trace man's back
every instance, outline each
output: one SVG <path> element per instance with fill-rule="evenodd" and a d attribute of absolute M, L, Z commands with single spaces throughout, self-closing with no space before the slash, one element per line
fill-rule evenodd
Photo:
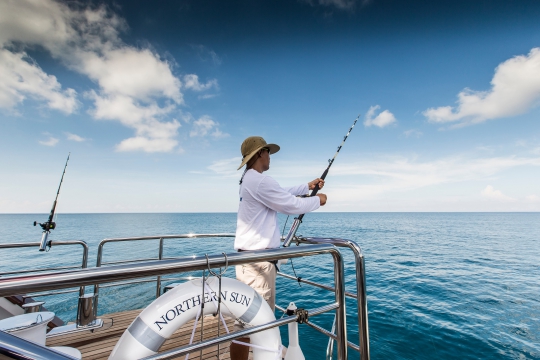
<path fill-rule="evenodd" d="M 279 247 L 280 243 L 279 229 L 277 227 L 277 212 L 292 215 L 314 211 L 321 205 L 318 198 L 301 199 L 294 196 L 307 193 L 309 187 L 305 184 L 289 188 L 283 188 L 271 177 L 250 169 L 246 173 L 242 181 L 239 194 L 240 198 L 237 223 L 235 249 L 250 250 Z"/>

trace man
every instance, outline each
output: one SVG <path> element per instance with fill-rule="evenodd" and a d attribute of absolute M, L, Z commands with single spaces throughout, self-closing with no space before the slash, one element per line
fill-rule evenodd
<path fill-rule="evenodd" d="M 318 184 L 321 189 L 324 185 L 324 181 L 318 178 L 308 183 L 288 188 L 282 188 L 272 177 L 262 174 L 270 168 L 270 155 L 279 151 L 280 147 L 275 144 L 267 144 L 263 137 L 253 136 L 248 138 L 242 143 L 241 150 L 243 160 L 238 170 L 247 165 L 240 181 L 239 204 L 236 235 L 234 246 L 237 251 L 258 250 L 276 248 L 280 247 L 280 234 L 277 222 L 277 212 L 289 215 L 304 214 L 315 210 L 326 203 L 327 198 L 325 194 L 319 193 L 314 197 L 301 198 L 296 196 L 306 194 Z M 237 279 L 251 286 L 265 299 L 273 311 L 275 306 L 275 299 L 276 267 L 274 262 L 261 262 L 236 266 Z M 247 347 L 232 343 L 231 348 L 231 360 L 247 359 Z M 239 339 L 244 342 L 248 342 L 249 338 Z"/>

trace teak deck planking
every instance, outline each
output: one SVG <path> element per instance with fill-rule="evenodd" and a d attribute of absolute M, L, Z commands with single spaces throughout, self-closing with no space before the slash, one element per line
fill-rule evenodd
<path fill-rule="evenodd" d="M 90 360 L 107 359 L 112 351 L 117 342 L 126 329 L 142 310 L 133 310 L 100 316 L 106 323 L 108 319 L 112 319 L 113 324 L 110 328 L 93 332 L 87 331 L 47 339 L 46 346 L 65 346 L 74 347 L 81 351 L 83 360 Z M 172 335 L 163 345 L 159 351 L 162 352 L 186 345 L 188 344 L 193 329 L 194 321 L 190 321 Z M 217 328 L 218 318 L 211 316 L 205 316 L 204 321 L 204 339 L 212 338 L 217 336 Z M 203 350 L 202 359 L 217 359 L 217 346 Z M 229 354 L 229 342 L 220 345 L 220 359 L 230 359 Z M 195 343 L 200 341 L 200 321 L 198 322 L 193 342 Z M 225 318 L 229 331 L 233 331 L 234 320 L 230 318 Z M 200 351 L 190 354 L 189 359 L 200 359 Z M 220 335 L 227 333 L 221 323 Z M 177 358 L 184 359 L 185 355 Z"/>

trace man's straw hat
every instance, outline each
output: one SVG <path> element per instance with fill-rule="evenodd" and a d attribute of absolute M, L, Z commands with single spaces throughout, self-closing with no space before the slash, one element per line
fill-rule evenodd
<path fill-rule="evenodd" d="M 263 138 L 259 136 L 252 136 L 245 139 L 241 146 L 241 152 L 243 157 L 241 165 L 236 169 L 239 170 L 259 151 L 263 148 L 268 148 L 270 154 L 274 154 L 280 150 L 279 146 L 275 144 L 267 144 Z"/>

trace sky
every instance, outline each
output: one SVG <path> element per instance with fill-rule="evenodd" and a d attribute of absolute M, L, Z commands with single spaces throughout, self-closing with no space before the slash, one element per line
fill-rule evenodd
<path fill-rule="evenodd" d="M 270 174 L 283 186 L 297 185 L 320 176 L 357 115 L 362 114 L 331 169 L 324 190 L 329 203 L 318 211 L 405 212 L 540 211 L 540 1 L 359 0 L 271 0 L 96 1 L 0 0 L 0 213 L 48 213 L 51 207 L 67 156 L 71 153 L 57 208 L 58 213 L 147 212 L 236 212 L 238 205 L 240 146 L 245 137 L 257 135 L 281 146 L 281 151 L 271 156 Z"/>

